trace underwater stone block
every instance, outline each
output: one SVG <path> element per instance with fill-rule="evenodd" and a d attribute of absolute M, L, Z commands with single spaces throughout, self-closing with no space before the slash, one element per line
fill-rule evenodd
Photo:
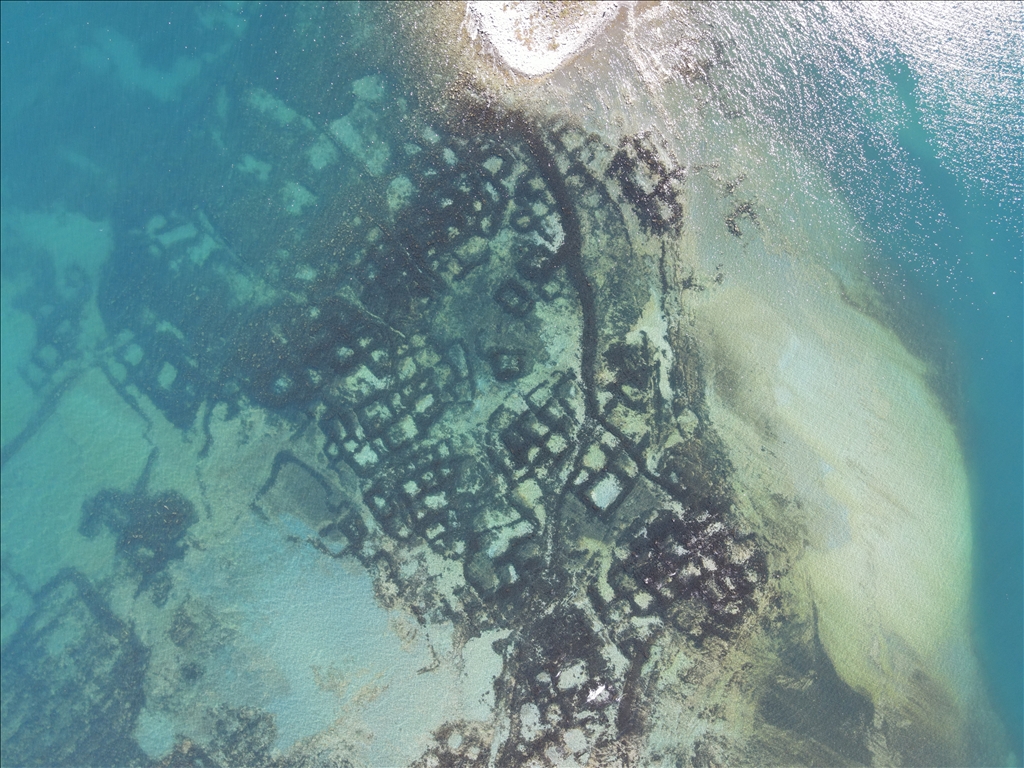
<path fill-rule="evenodd" d="M 331 136 L 335 139 L 357 159 L 364 164 L 371 175 L 380 176 L 385 173 L 389 165 L 391 150 L 389 144 L 382 138 L 383 118 L 380 114 L 368 108 L 362 101 L 358 101 L 346 116 L 331 123 L 329 127 Z"/>
<path fill-rule="evenodd" d="M 526 353 L 522 350 L 503 348 L 495 348 L 488 351 L 487 359 L 491 366 L 494 377 L 497 381 L 505 383 L 521 378 L 527 371 L 529 367 L 526 358 Z"/>

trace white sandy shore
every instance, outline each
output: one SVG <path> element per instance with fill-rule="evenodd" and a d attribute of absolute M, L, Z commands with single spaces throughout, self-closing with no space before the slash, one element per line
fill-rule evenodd
<path fill-rule="evenodd" d="M 471 35 L 475 38 L 478 33 L 492 46 L 498 57 L 507 67 L 530 78 L 549 74 L 586 47 L 595 34 L 616 16 L 620 6 L 620 2 L 592 2 L 564 3 L 531 1 L 493 2 L 475 0 L 467 3 L 466 22 Z"/>

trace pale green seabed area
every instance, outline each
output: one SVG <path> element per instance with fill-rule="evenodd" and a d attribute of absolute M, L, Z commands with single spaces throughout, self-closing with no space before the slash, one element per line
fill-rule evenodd
<path fill-rule="evenodd" d="M 867 259 L 851 215 L 820 175 L 794 152 L 759 139 L 671 82 L 643 109 L 621 95 L 641 85 L 614 56 L 599 69 L 586 55 L 535 92 L 505 96 L 546 118 L 552 103 L 584 118 L 529 147 L 530 134 L 451 136 L 438 119 L 417 112 L 385 77 L 353 77 L 343 112 L 316 116 L 261 87 L 221 89 L 209 116 L 210 186 L 226 178 L 237 198 L 212 210 L 158 209 L 126 234 L 72 211 L 25 212 L 4 199 L 2 249 L 30 249 L 92 288 L 80 315 L 77 355 L 44 373 L 36 395 L 19 372 L 42 368 L 32 318 L 14 306 L 19 284 L 5 278 L 2 304 L 4 645 L 54 661 L 66 647 L 88 647 L 76 631 L 106 636 L 118 658 L 143 645 L 142 706 L 83 653 L 74 674 L 96 675 L 132 730 L 117 745 L 132 763 L 202 755 L 213 764 L 443 764 L 458 757 L 484 764 L 669 764 L 682 761 L 886 763 L 1001 759 L 967 638 L 970 536 L 966 480 L 952 425 L 928 385 L 928 367 L 872 315 L 882 301 L 862 276 Z M 147 295 L 121 328 L 103 328 L 98 287 L 119 235 L 174 288 L 207 280 L 226 309 L 253 321 L 249 352 L 269 370 L 190 342 L 165 304 Z M 28 636 L 31 596 L 70 567 L 87 578 L 123 629 L 119 636 L 91 601 L 81 625 Z M 460 205 L 471 211 L 427 264 L 442 286 L 426 298 L 405 292 L 421 267 L 403 262 L 421 229 Z M 627 178 L 647 194 L 663 182 L 686 216 L 630 205 Z M 578 249 L 594 295 L 589 310 L 569 266 L 545 266 L 567 240 Z M 620 138 L 654 127 L 659 138 L 640 145 L 625 175 L 615 167 Z M 133 77 L 129 42 L 117 44 L 115 75 L 145 89 L 151 70 Z M 557 175 L 568 174 L 582 238 L 575 245 Z M 686 552 L 637 544 L 655 529 Z M 358 204 L 326 198 L 348 183 L 364 197 Z M 678 570 L 688 572 L 686 598 L 664 586 Z M 85 697 L 73 710 L 109 728 Z M 204 394 L 189 414 L 185 381 Z M 677 165 L 687 167 L 685 186 L 666 182 Z M 335 338 L 316 321 L 352 324 Z M 402 218 L 419 206 L 427 213 L 417 226 Z M 23 728 L 29 706 L 9 710 Z M 386 314 L 390 301 L 417 309 Z"/>
<path fill-rule="evenodd" d="M 4 645 L 32 608 L 26 591 L 37 591 L 65 569 L 72 568 L 108 589 L 114 613 L 132 622 L 140 640 L 151 648 L 150 668 L 176 668 L 190 661 L 167 640 L 173 620 L 200 623 L 204 647 L 187 646 L 191 655 L 210 668 L 200 689 L 186 692 L 153 679 L 146 689 L 151 706 L 141 711 L 133 737 L 153 759 L 171 752 L 180 733 L 209 739 L 209 708 L 228 705 L 265 709 L 276 716 L 276 745 L 286 748 L 326 730 L 327 752 L 369 765 L 409 764 L 426 748 L 428 735 L 448 719 L 487 719 L 500 661 L 488 645 L 498 637 L 488 632 L 460 646 L 457 665 L 451 662 L 452 627 L 441 625 L 424 632 L 409 614 L 380 607 L 365 569 L 350 563 L 333 561 L 300 541 L 314 534 L 325 500 L 274 496 L 273 520 L 255 519 L 249 506 L 266 477 L 282 439 L 280 422 L 267 424 L 260 411 L 225 422 L 215 414 L 211 424 L 215 448 L 201 461 L 197 456 L 201 441 L 175 428 L 141 397 L 128 404 L 105 374 L 104 366 L 88 359 L 97 349 L 85 346 L 81 370 L 71 370 L 53 411 L 4 466 Z M 89 539 L 79 532 L 82 506 L 104 489 L 132 493 L 150 457 L 159 454 L 147 473 L 146 491 L 155 495 L 166 489 L 204 502 L 213 513 L 190 528 L 191 545 L 185 558 L 174 566 L 172 604 L 180 604 L 178 613 L 157 609 L 116 568 L 115 539 L 108 531 Z M 83 257 L 94 268 L 110 254 L 104 226 L 79 216 L 5 216 L 8 236 L 42 246 L 56 264 Z M 26 370 L 32 349 L 18 332 L 31 323 L 4 305 L 4 371 Z M 4 424 L 40 409 L 30 390 L 4 384 Z M 425 685 L 416 670 L 433 669 Z M 82 243 L 96 245 L 83 256 Z"/>

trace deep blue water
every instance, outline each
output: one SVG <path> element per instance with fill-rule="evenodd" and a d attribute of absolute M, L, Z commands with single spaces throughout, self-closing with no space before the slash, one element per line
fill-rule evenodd
<path fill-rule="evenodd" d="M 902 292 L 940 318 L 951 367 L 945 401 L 954 413 L 969 464 L 974 502 L 976 641 L 993 694 L 1019 756 L 1024 753 L 1024 328 L 1024 157 L 1020 27 L 1016 28 L 1013 50 L 994 58 L 980 56 L 974 82 L 1009 93 L 977 121 L 994 123 L 976 131 L 920 76 L 912 57 L 893 42 L 878 42 L 869 62 L 847 51 L 831 51 L 808 31 L 806 60 L 778 76 L 800 79 L 798 90 L 812 94 L 798 106 L 766 95 L 757 106 L 829 170 L 838 187 L 849 197 L 873 241 L 890 296 Z M 199 131 L 221 84 L 251 71 L 253 81 L 265 82 L 278 64 L 266 42 L 287 19 L 288 7 L 268 6 L 245 13 L 249 26 L 240 44 L 227 27 L 200 28 L 191 3 L 2 4 L 1 164 L 3 209 L 80 211 L 93 220 L 138 220 L 146 211 L 167 209 L 188 199 L 188 171 L 180 166 L 181 151 Z M 83 64 L 82 49 L 109 37 L 107 27 L 138 46 L 147 67 L 167 71 L 182 56 L 205 62 L 201 73 L 183 85 L 180 98 L 164 102 L 142 89 L 125 86 Z M 3 281 L 29 280 L 23 302 L 47 303 L 46 293 L 57 291 L 47 266 L 24 252 L 4 248 L 2 266 Z M 355 55 L 349 63 L 352 79 L 362 74 L 362 61 Z M 817 19 L 821 26 L 841 35 L 843 27 L 827 19 Z M 984 38 L 953 39 L 948 44 L 982 45 Z M 757 46 L 758 38 L 751 33 L 737 45 Z M 235 46 L 219 57 L 203 59 L 222 46 Z M 1002 143 L 980 150 L 978 141 Z M 344 98 L 326 91 L 324 99 Z"/>

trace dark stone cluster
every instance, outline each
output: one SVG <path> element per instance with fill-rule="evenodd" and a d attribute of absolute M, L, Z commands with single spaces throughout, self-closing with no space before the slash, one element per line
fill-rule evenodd
<path fill-rule="evenodd" d="M 489 263 L 489 251 L 458 252 L 458 246 L 474 235 L 489 239 L 502 227 L 510 190 L 501 182 L 516 163 L 516 156 L 501 142 L 483 137 L 465 138 L 448 134 L 442 139 L 407 145 L 404 175 L 411 180 L 415 193 L 408 207 L 398 212 L 388 247 L 400 250 L 422 270 L 447 284 L 464 279 L 470 272 Z"/>
<path fill-rule="evenodd" d="M 450 136 L 406 144 L 404 176 L 413 185 L 410 201 L 393 215 L 394 221 L 372 220 L 382 236 L 367 247 L 360 264 L 361 300 L 371 311 L 394 322 L 413 319 L 430 302 L 491 263 L 491 250 L 485 244 L 507 225 L 519 236 L 514 246 L 522 252 L 527 279 L 536 282 L 542 294 L 554 268 L 554 259 L 542 253 L 549 250 L 535 240 L 535 232 L 550 240 L 539 218 L 552 208 L 552 199 L 538 175 L 524 181 L 516 176 L 525 170 L 522 150 L 492 138 Z M 500 305 L 518 318 L 529 312 L 534 300 L 529 289 L 510 276 L 494 294 Z M 550 285 L 548 293 L 558 290 Z"/>
<path fill-rule="evenodd" d="M 597 634 L 592 622 L 580 609 L 566 605 L 555 605 L 524 627 L 522 640 L 509 652 L 503 679 L 509 690 L 500 691 L 510 716 L 510 733 L 499 751 L 498 765 L 524 765 L 535 759 L 540 765 L 577 760 L 586 754 L 601 750 L 616 731 L 616 723 L 623 698 L 622 680 L 601 651 L 606 645 Z"/>
<path fill-rule="evenodd" d="M 115 336 L 113 381 L 130 397 L 133 387 L 144 394 L 179 428 L 191 428 L 203 401 L 224 401 L 234 406 L 246 399 L 291 414 L 340 399 L 332 396 L 351 372 L 365 366 L 390 387 L 398 372 L 383 369 L 402 358 L 395 348 L 406 339 L 426 333 L 442 357 L 461 332 L 447 325 L 431 330 L 440 303 L 460 294 L 460 312 L 472 313 L 477 305 L 490 305 L 510 319 L 506 329 L 484 306 L 484 318 L 493 329 L 487 342 L 464 342 L 457 365 L 464 381 L 473 365 L 483 365 L 501 384 L 517 381 L 535 365 L 534 352 L 518 342 L 536 304 L 561 295 L 558 208 L 524 147 L 515 140 L 435 134 L 404 143 L 403 175 L 393 181 L 407 183 L 406 200 L 392 208 L 372 195 L 354 220 L 362 224 L 341 233 L 327 219 L 298 226 L 284 213 L 278 222 L 281 234 L 253 253 L 238 254 L 215 234 L 216 221 L 157 217 L 123 237 L 102 276 L 98 303 L 105 322 Z M 493 263 L 489 241 L 502 229 L 511 229 L 511 262 Z M 239 228 L 229 210 L 222 213 L 230 227 Z M 437 417 L 440 399 L 426 418 Z M 440 376 L 435 392 L 447 390 Z M 261 221 L 261 231 L 274 221 Z"/>
<path fill-rule="evenodd" d="M 766 562 L 751 536 L 741 535 L 728 524 L 726 515 L 716 510 L 689 510 L 674 506 L 659 509 L 650 517 L 631 526 L 626 538 L 628 549 L 624 556 L 615 560 L 608 574 L 608 580 L 615 593 L 613 601 L 600 600 L 602 611 L 612 625 L 626 617 L 658 615 L 698 639 L 707 633 L 727 637 L 730 630 L 736 628 L 752 605 L 755 591 L 766 579 Z M 636 652 L 635 642 L 629 638 L 623 651 Z"/>
<path fill-rule="evenodd" d="M 662 233 L 677 229 L 682 225 L 683 214 L 680 192 L 685 176 L 683 169 L 669 164 L 664 158 L 665 152 L 658 148 L 651 133 L 644 132 L 622 140 L 609 168 L 609 172 L 619 183 L 623 196 L 629 201 L 643 226 L 654 233 Z"/>
<path fill-rule="evenodd" d="M 603 373 L 607 383 L 603 386 L 601 420 L 620 437 L 633 451 L 646 451 L 650 446 L 654 436 L 664 431 L 664 421 L 668 415 L 658 384 L 661 363 L 652 353 L 651 345 L 645 333 L 641 333 L 639 340 L 632 343 L 617 341 L 609 345 L 603 356 Z"/>
<path fill-rule="evenodd" d="M 27 277 L 28 287 L 13 297 L 12 306 L 32 318 L 35 344 L 29 362 L 18 372 L 37 394 L 44 391 L 54 382 L 54 377 L 65 363 L 80 356 L 79 346 L 83 312 L 93 293 L 92 281 L 81 267 L 72 263 L 61 268 L 55 267 L 53 259 L 39 256 L 31 250 L 11 247 L 4 251 L 4 277 Z"/>
<path fill-rule="evenodd" d="M 478 502 L 477 493 L 486 486 L 486 481 L 472 461 L 455 453 L 449 443 L 442 442 L 411 456 L 392 472 L 385 471 L 375 478 L 364 494 L 364 500 L 384 530 L 395 539 L 407 542 L 414 537 L 419 537 L 441 554 L 454 559 L 462 558 L 466 551 L 466 540 L 471 532 L 470 524 Z"/>
<path fill-rule="evenodd" d="M 364 316 L 337 297 L 327 296 L 320 301 L 286 301 L 254 317 L 251 322 L 252 332 L 244 338 L 236 357 L 236 372 L 245 393 L 259 404 L 275 409 L 306 407 L 324 397 L 328 387 L 367 363 L 374 366 L 388 381 L 391 371 L 381 366 L 381 361 L 390 361 L 390 341 L 388 329 Z"/>
<path fill-rule="evenodd" d="M 735 237 L 741 237 L 743 233 L 740 224 L 741 220 L 745 219 L 759 228 L 760 224 L 754 205 L 749 201 L 742 201 L 735 204 L 733 208 L 726 217 L 725 221 L 728 232 Z"/>
<path fill-rule="evenodd" d="M 412 768 L 444 768 L 448 766 L 457 766 L 461 768 L 484 768 L 490 764 L 491 751 L 490 746 L 491 734 L 478 724 L 461 721 L 447 722 L 432 734 L 433 744 L 412 764 Z"/>
<path fill-rule="evenodd" d="M 228 372 L 239 331 L 245 331 L 249 308 L 241 305 L 233 294 L 227 276 L 239 270 L 236 256 L 223 244 L 182 218 L 174 217 L 163 228 L 169 231 L 163 241 L 140 229 L 126 233 L 103 269 L 97 300 L 106 328 L 115 339 L 114 358 L 121 366 L 124 383 L 135 387 L 149 398 L 177 428 L 187 429 L 193 425 L 200 406 L 206 398 L 225 399 L 222 389 L 230 378 Z M 209 236 L 209 253 L 200 260 L 192 250 Z M 191 237 L 174 238 L 176 232 L 191 233 Z"/>
<path fill-rule="evenodd" d="M 251 707 L 234 708 L 222 706 L 212 713 L 214 738 L 208 751 L 217 765 L 272 765 L 271 750 L 277 738 L 277 727 L 272 715 Z"/>
<path fill-rule="evenodd" d="M 277 727 L 273 715 L 252 707 L 229 707 L 223 705 L 209 711 L 207 729 L 213 734 L 204 747 L 186 739 L 179 739 L 171 753 L 158 763 L 158 768 L 218 768 L 241 765 L 264 766 L 271 768 L 298 768 L 305 765 L 318 766 L 327 764 L 302 759 L 296 760 L 274 754 L 273 746 L 277 736 Z"/>
<path fill-rule="evenodd" d="M 451 407 L 466 378 L 461 347 L 441 360 L 433 348 L 422 347 L 418 357 L 428 362 L 421 377 L 416 372 L 417 355 L 411 354 L 395 365 L 399 373 L 391 379 L 391 387 L 368 391 L 355 380 L 346 390 L 352 399 L 335 402 L 319 420 L 328 438 L 325 450 L 332 462 L 345 462 L 361 479 L 363 502 L 387 536 L 411 546 L 422 541 L 439 554 L 462 562 L 467 581 L 491 605 L 508 604 L 523 585 L 522 578 L 537 569 L 539 550 L 532 538 L 540 526 L 530 508 L 516 504 L 511 494 L 505 494 L 488 463 L 459 442 L 433 436 L 436 415 Z M 356 543 L 365 537 L 354 514 L 334 524 L 359 552 Z M 374 374 L 362 373 L 364 382 Z M 454 365 L 445 363 L 455 356 Z"/>
<path fill-rule="evenodd" d="M 580 465 L 571 478 L 570 485 L 575 496 L 593 516 L 603 521 L 609 521 L 619 506 L 627 497 L 639 477 L 639 468 L 626 450 L 619 437 L 605 429 L 598 429 L 582 449 Z"/>
<path fill-rule="evenodd" d="M 560 374 L 535 387 L 522 398 L 502 405 L 493 412 L 488 420 L 489 442 L 489 453 L 493 467 L 501 473 L 511 488 L 529 479 L 536 479 L 551 489 L 559 482 L 564 465 L 574 452 L 578 430 L 582 421 L 582 394 L 576 381 L 570 375 Z"/>
<path fill-rule="evenodd" d="M 622 342 L 613 342 L 604 353 L 607 366 L 614 374 L 614 380 L 605 388 L 635 411 L 643 411 L 650 407 L 650 402 L 656 369 L 656 365 L 652 362 L 646 335 L 642 335 L 642 341 L 638 344 L 629 344 Z"/>
<path fill-rule="evenodd" d="M 366 242 L 345 255 L 359 283 L 359 310 L 340 301 L 307 299 L 301 313 L 293 306 L 272 309 L 256 323 L 261 339 L 252 344 L 245 386 L 264 405 L 284 406 L 276 389 L 295 393 L 303 404 L 320 403 L 317 421 L 326 438 L 325 453 L 332 466 L 347 465 L 359 479 L 362 500 L 384 533 L 410 547 L 423 543 L 445 557 L 461 561 L 469 587 L 489 605 L 493 616 L 473 619 L 484 626 L 517 603 L 540 564 L 537 514 L 515 491 L 525 474 L 505 464 L 542 464 L 541 477 L 571 453 L 573 432 L 580 416 L 572 377 L 561 375 L 529 392 L 529 414 L 547 435 L 540 458 L 512 441 L 532 439 L 521 408 L 509 417 L 517 426 L 495 426 L 504 416 L 491 416 L 487 434 L 505 433 L 503 471 L 497 477 L 473 438 L 449 436 L 449 423 L 465 418 L 486 372 L 500 385 L 512 385 L 534 367 L 533 353 L 520 341 L 535 306 L 561 294 L 565 280 L 558 275 L 560 251 L 546 240 L 559 234 L 554 201 L 521 144 L 447 136 L 406 146 L 409 179 L 418 193 L 391 221 L 372 224 Z M 347 552 L 357 553 L 365 536 L 355 515 L 346 515 L 321 530 L 323 547 L 333 552 L 331 537 L 348 541 Z M 430 314 L 449 299 L 466 318 L 473 342 L 463 341 L 460 329 L 438 324 Z M 492 263 L 486 238 L 509 228 L 512 259 Z M 401 285 L 412 279 L 418 285 L 411 294 Z"/>
<path fill-rule="evenodd" d="M 84 503 L 79 529 L 82 534 L 91 538 L 99 534 L 101 526 L 107 528 L 117 539 L 117 551 L 140 581 L 139 592 L 153 585 L 171 560 L 180 559 L 184 556 L 186 545 L 184 538 L 188 529 L 196 520 L 195 508 L 190 501 L 174 491 L 151 495 L 140 492 L 126 493 L 114 490 L 104 490 Z"/>

